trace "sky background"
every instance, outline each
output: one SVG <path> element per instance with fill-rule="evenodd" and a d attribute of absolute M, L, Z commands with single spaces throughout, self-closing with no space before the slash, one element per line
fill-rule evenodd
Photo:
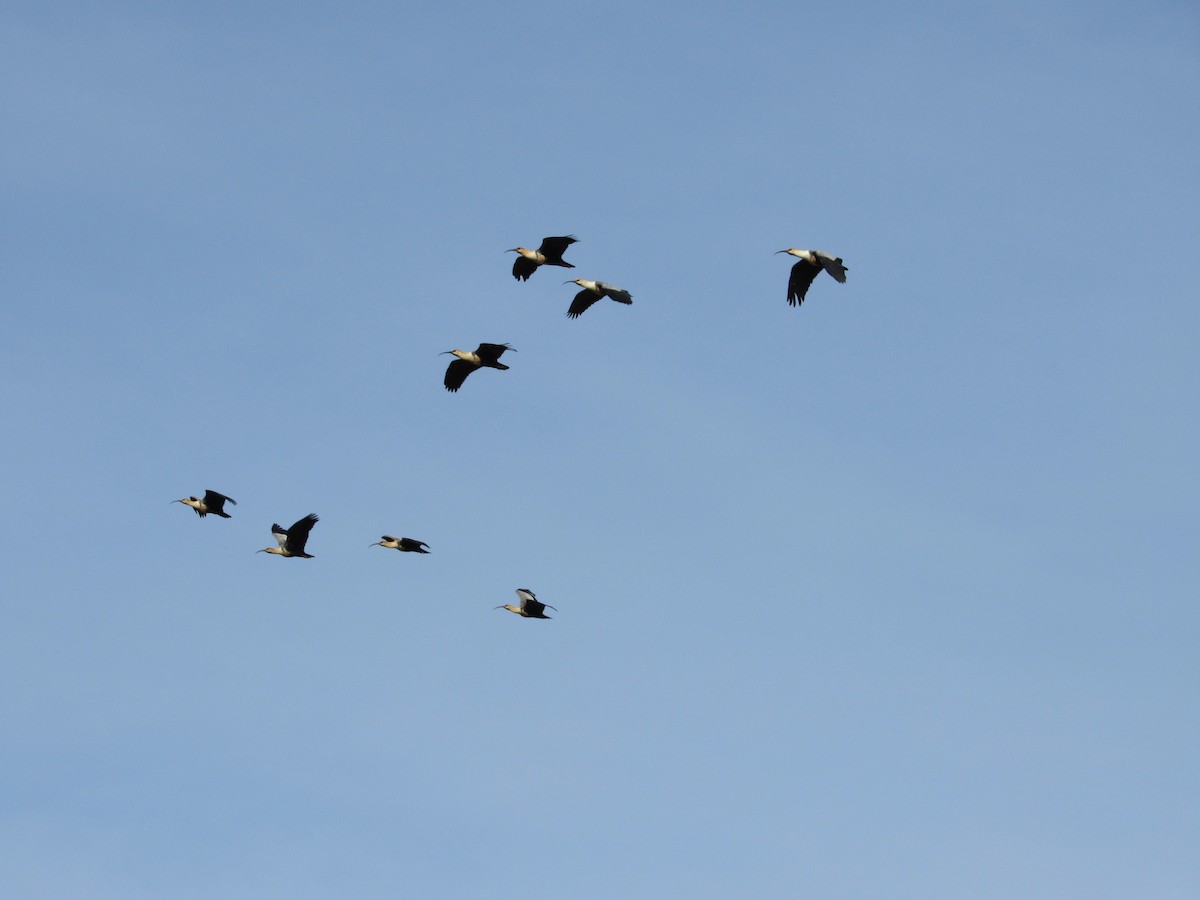
<path fill-rule="evenodd" d="M 938 3 L 804 3 L 15 3 L 0 26 L 0 244 L 4 627 L 0 631 L 0 880 L 13 898 L 351 897 L 1192 898 L 1200 895 L 1200 610 L 1196 247 L 1200 238 L 1200 10 L 1191 2 Z M 800 310 L 786 304 L 787 247 L 823 248 L 847 260 L 847 284 L 819 276 Z M 509 372 L 479 371 L 456 396 L 442 390 L 447 349 L 510 342 Z M 504 249 L 572 233 L 575 270 L 543 269 L 519 285 Z M 269 557 L 270 526 L 319 513 L 306 561 Z M 630 308 L 605 300 L 572 322 L 570 276 L 607 280 L 633 292 Z M 212 488 L 236 498 L 232 519 L 199 518 L 174 500 Z M 493 611 L 521 586 L 558 608 L 549 622 Z M 428 557 L 367 547 L 386 532 L 429 542 Z"/>

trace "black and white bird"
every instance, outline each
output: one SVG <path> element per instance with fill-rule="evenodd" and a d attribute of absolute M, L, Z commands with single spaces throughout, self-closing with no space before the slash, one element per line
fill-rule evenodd
<path fill-rule="evenodd" d="M 842 259 L 820 250 L 806 250 L 790 248 L 785 250 L 777 251 L 776 255 L 783 253 L 796 257 L 800 260 L 792 267 L 788 284 L 788 302 L 794 306 L 800 306 L 805 298 L 806 291 L 823 268 L 836 282 L 845 283 L 847 270 Z"/>
<path fill-rule="evenodd" d="M 170 502 L 180 502 L 192 508 L 202 518 L 209 514 L 225 518 L 232 518 L 229 514 L 224 511 L 224 506 L 226 502 L 236 506 L 236 501 L 229 497 L 211 490 L 206 490 L 202 500 L 194 496 Z"/>
<path fill-rule="evenodd" d="M 617 302 L 629 305 L 633 303 L 631 295 L 628 291 L 604 282 L 579 278 L 564 282 L 577 284 L 583 288 L 575 297 L 566 315 L 570 318 L 577 318 L 600 299 L 606 296 Z"/>
<path fill-rule="evenodd" d="M 314 558 L 305 549 L 309 535 L 318 518 L 317 514 L 309 514 L 286 529 L 277 524 L 272 524 L 272 532 L 278 543 L 279 547 L 269 547 L 255 552 L 263 552 L 289 558 L 293 557 Z"/>
<path fill-rule="evenodd" d="M 545 615 L 544 610 L 548 608 L 557 610 L 553 607 L 538 601 L 534 593 L 528 589 L 517 589 L 516 594 L 520 600 L 519 605 L 504 605 L 495 607 L 495 609 L 505 609 L 524 617 L 551 619 L 552 617 Z"/>
<path fill-rule="evenodd" d="M 418 540 L 406 537 L 398 538 L 386 535 L 383 535 L 381 540 L 370 545 L 371 546 L 381 546 L 385 548 L 395 549 L 402 552 L 414 552 L 424 554 L 429 553 L 428 545 Z"/>
<path fill-rule="evenodd" d="M 456 349 L 444 352 L 438 355 L 450 354 L 458 358 L 449 364 L 444 377 L 444 387 L 451 392 L 457 392 L 469 374 L 484 366 L 507 371 L 508 366 L 499 362 L 499 357 L 507 350 L 515 350 L 506 344 L 481 343 L 474 352 Z"/>
<path fill-rule="evenodd" d="M 518 253 L 518 257 L 514 262 L 512 273 L 517 280 L 526 281 L 541 265 L 550 265 L 571 268 L 575 266 L 563 260 L 563 254 L 570 245 L 578 241 L 573 235 L 545 237 L 537 250 L 530 250 L 521 246 L 505 251 Z"/>

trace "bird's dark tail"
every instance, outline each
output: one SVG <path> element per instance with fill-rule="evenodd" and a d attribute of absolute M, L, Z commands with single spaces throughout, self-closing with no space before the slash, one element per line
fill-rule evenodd
<path fill-rule="evenodd" d="M 232 517 L 231 515 L 223 511 L 218 512 L 214 510 L 213 514 L 227 519 Z"/>

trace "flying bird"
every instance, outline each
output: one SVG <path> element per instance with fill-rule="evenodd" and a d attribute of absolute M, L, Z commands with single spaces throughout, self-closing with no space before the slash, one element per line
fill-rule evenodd
<path fill-rule="evenodd" d="M 573 235 L 545 237 L 536 251 L 521 247 L 513 248 L 505 252 L 515 252 L 519 254 L 513 265 L 513 277 L 520 281 L 527 281 L 534 272 L 542 265 L 550 265 L 571 268 L 575 268 L 572 264 L 565 262 L 562 257 L 567 248 L 578 240 Z"/>
<path fill-rule="evenodd" d="M 574 283 L 584 288 L 575 297 L 566 315 L 570 318 L 577 318 L 600 299 L 606 296 L 613 300 L 624 304 L 631 305 L 633 301 L 629 292 L 610 284 L 578 278 L 563 283 Z"/>
<path fill-rule="evenodd" d="M 847 270 L 842 259 L 820 250 L 805 250 L 790 248 L 785 250 L 777 251 L 776 255 L 784 253 L 797 257 L 799 261 L 792 267 L 788 285 L 788 303 L 794 306 L 800 306 L 805 298 L 806 292 L 819 272 L 823 269 L 839 283 L 845 283 Z"/>
<path fill-rule="evenodd" d="M 527 589 L 517 589 L 516 593 L 520 601 L 520 605 L 504 605 L 495 607 L 495 609 L 505 609 L 524 617 L 548 619 L 553 618 L 544 614 L 544 610 L 548 608 L 557 610 L 553 607 L 538 601 L 534 593 Z"/>
<path fill-rule="evenodd" d="M 469 374 L 484 366 L 507 371 L 508 366 L 499 362 L 499 357 L 507 350 L 514 350 L 508 344 L 481 343 L 474 352 L 459 350 L 444 351 L 441 355 L 450 354 L 458 358 L 449 364 L 444 377 L 444 387 L 451 392 L 457 392 Z"/>
<path fill-rule="evenodd" d="M 202 518 L 209 514 L 225 518 L 232 518 L 229 514 L 224 511 L 224 506 L 226 502 L 236 506 L 236 501 L 229 497 L 211 490 L 206 490 L 203 498 L 199 499 L 193 496 L 170 502 L 180 502 L 192 508 Z"/>
<path fill-rule="evenodd" d="M 402 552 L 414 552 L 424 554 L 429 553 L 428 545 L 421 541 L 406 537 L 400 538 L 384 535 L 380 541 L 369 546 L 381 546 L 386 548 L 395 549 Z"/>
<path fill-rule="evenodd" d="M 286 529 L 277 524 L 272 524 L 272 532 L 278 543 L 279 547 L 269 547 L 255 552 L 263 552 L 289 558 L 293 557 L 314 558 L 305 549 L 310 532 L 318 520 L 318 515 L 310 514 Z"/>

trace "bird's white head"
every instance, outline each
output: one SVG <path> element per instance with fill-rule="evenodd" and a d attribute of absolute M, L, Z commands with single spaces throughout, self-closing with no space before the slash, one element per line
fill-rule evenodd
<path fill-rule="evenodd" d="M 281 547 L 268 547 L 255 552 L 262 552 L 275 555 L 283 555 L 284 551 Z"/>

